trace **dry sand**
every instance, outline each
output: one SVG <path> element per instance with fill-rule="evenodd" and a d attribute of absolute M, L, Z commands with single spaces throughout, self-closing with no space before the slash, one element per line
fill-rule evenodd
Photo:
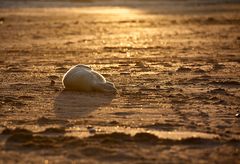
<path fill-rule="evenodd" d="M 50 1 L 8 1 L 0 0 L 0 96 L 0 163 L 70 163 L 74 161 L 78 163 L 231 163 L 239 163 L 240 159 L 240 107 L 240 3 L 219 1 L 117 1 Z M 117 95 L 97 93 L 88 93 L 64 91 L 61 82 L 62 75 L 72 66 L 78 64 L 86 64 L 103 74 L 108 80 L 114 82 L 119 91 Z"/>

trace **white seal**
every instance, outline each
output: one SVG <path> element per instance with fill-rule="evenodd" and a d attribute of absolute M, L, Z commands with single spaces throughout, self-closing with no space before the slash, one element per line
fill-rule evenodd
<path fill-rule="evenodd" d="M 102 75 L 97 72 L 93 70 L 89 67 L 85 65 L 80 65 L 82 64 L 71 67 L 68 71 L 67 71 L 63 77 L 62 82 L 65 89 L 70 90 L 82 91 L 89 92 L 93 91 L 106 92 L 113 92 L 115 93 L 117 91 L 113 83 L 106 81 L 106 80 Z"/>

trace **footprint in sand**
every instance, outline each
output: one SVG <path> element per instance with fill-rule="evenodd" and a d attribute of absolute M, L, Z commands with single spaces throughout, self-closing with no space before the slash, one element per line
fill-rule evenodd
<path fill-rule="evenodd" d="M 63 85 L 66 90 L 70 90 L 81 91 L 89 92 L 93 91 L 106 92 L 116 93 L 117 90 L 116 89 L 113 83 L 106 81 L 106 79 L 100 74 L 89 67 L 85 65 L 80 65 L 82 64 L 74 66 L 67 71 L 62 80 Z"/>

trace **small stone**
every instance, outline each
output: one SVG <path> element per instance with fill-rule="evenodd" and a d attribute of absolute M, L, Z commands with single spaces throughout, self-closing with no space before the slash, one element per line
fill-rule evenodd
<path fill-rule="evenodd" d="M 192 70 L 189 68 L 183 67 L 179 67 L 176 71 L 176 72 L 180 73 L 184 73 L 189 72 Z"/>
<path fill-rule="evenodd" d="M 55 85 L 55 81 L 53 80 L 52 79 L 50 85 L 53 86 Z"/>
<path fill-rule="evenodd" d="M 90 126 L 87 127 L 87 128 L 90 134 L 91 133 L 96 133 L 96 129 L 94 127 Z"/>
<path fill-rule="evenodd" d="M 110 121 L 109 124 L 114 125 L 118 125 L 120 123 L 118 121 L 112 120 L 114 121 Z"/>
<path fill-rule="evenodd" d="M 3 24 L 5 20 L 2 16 L 0 19 L 0 24 Z"/>
<path fill-rule="evenodd" d="M 238 118 L 240 117 L 240 113 L 238 113 L 234 116 Z"/>
<path fill-rule="evenodd" d="M 130 72 L 121 72 L 120 75 L 130 75 Z"/>
<path fill-rule="evenodd" d="M 143 62 L 139 61 L 138 63 L 137 61 L 135 65 L 138 67 L 145 68 L 145 66 Z"/>
<path fill-rule="evenodd" d="M 73 24 L 80 24 L 78 23 L 80 22 L 77 21 L 73 22 Z"/>
<path fill-rule="evenodd" d="M 158 85 L 156 85 L 156 88 L 159 89 L 161 87 Z"/>

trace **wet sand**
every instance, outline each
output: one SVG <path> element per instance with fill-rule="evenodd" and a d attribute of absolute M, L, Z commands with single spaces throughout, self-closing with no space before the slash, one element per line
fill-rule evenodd
<path fill-rule="evenodd" d="M 0 0 L 0 7 L 0 118 L 0 160 L 3 164 L 7 162 L 18 163 L 69 163 L 73 162 L 80 163 L 232 163 L 238 163 L 240 159 L 240 71 L 240 3 L 219 1 L 109 1 L 30 1 L 6 1 Z M 78 64 L 84 64 L 88 65 L 105 76 L 107 80 L 113 82 L 118 90 L 118 94 L 91 93 L 64 91 L 61 82 L 64 73 L 72 66 Z"/>

